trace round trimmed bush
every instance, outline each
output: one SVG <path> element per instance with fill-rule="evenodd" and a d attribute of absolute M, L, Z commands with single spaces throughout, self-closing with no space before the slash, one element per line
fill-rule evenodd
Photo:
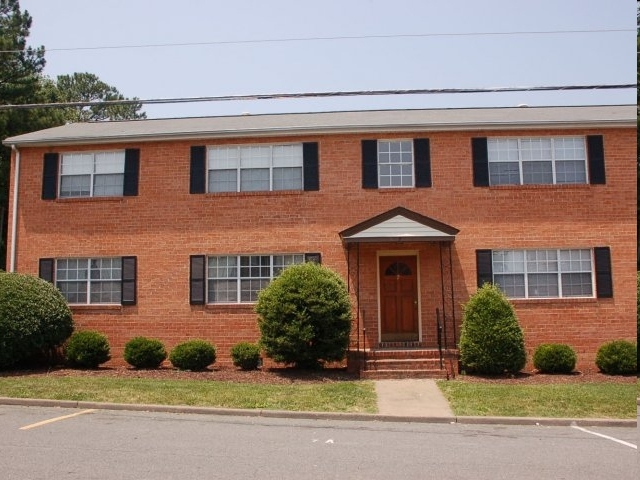
<path fill-rule="evenodd" d="M 71 335 L 74 327 L 71 312 L 62 294 L 51 284 L 41 279 L 29 275 L 1 272 L 0 277 L 0 369 L 10 367 L 26 359 L 36 356 L 47 357 Z"/>
<path fill-rule="evenodd" d="M 601 345 L 597 353 L 595 362 L 597 366 L 603 373 L 615 375 L 621 375 L 635 373 L 637 370 L 637 349 L 635 344 L 625 340 L 615 340 Z"/>
<path fill-rule="evenodd" d="M 259 316 L 258 323 L 261 334 L 260 344 L 266 355 L 276 361 L 292 364 L 300 368 L 321 368 L 325 362 L 340 361 L 345 358 L 352 324 L 352 310 L 349 295 L 345 284 L 338 274 L 323 266 L 310 262 L 288 267 L 259 294 L 256 309 Z"/>
<path fill-rule="evenodd" d="M 69 339 L 65 347 L 65 352 L 67 360 L 71 365 L 86 368 L 96 368 L 101 364 L 110 360 L 110 348 L 108 340 L 106 336 L 96 331 L 87 330 L 75 332 Z"/>
<path fill-rule="evenodd" d="M 491 374 L 518 373 L 526 364 L 526 353 L 523 333 L 518 323 L 513 307 L 500 289 L 495 285 L 486 283 L 473 295 L 464 307 L 460 341 L 459 347 L 461 363 L 466 371 L 473 373 Z"/>
<path fill-rule="evenodd" d="M 575 367 L 577 359 L 576 353 L 569 345 L 563 344 L 542 344 L 535 350 L 533 358 L 534 367 L 542 373 L 571 373 Z"/>
<path fill-rule="evenodd" d="M 169 359 L 173 366 L 181 370 L 197 371 L 206 369 L 210 365 L 216 361 L 216 350 L 214 345 L 204 340 L 197 339 L 184 342 L 176 346 L 171 352 Z"/>
<path fill-rule="evenodd" d="M 239 367 L 243 370 L 253 370 L 257 369 L 260 363 L 260 347 L 256 344 L 248 342 L 240 342 L 232 347 L 231 352 L 231 356 L 234 366 Z"/>
<path fill-rule="evenodd" d="M 127 342 L 124 349 L 124 360 L 135 368 L 158 368 L 167 357 L 167 352 L 163 344 L 160 340 L 140 336 L 132 339 Z"/>

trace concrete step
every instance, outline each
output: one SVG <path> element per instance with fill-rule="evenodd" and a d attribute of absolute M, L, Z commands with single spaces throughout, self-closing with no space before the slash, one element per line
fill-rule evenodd
<path fill-rule="evenodd" d="M 367 359 L 366 364 L 366 370 L 439 370 L 441 367 L 439 359 L 429 358 L 386 358 L 380 359 L 377 358 L 373 359 Z"/>
<path fill-rule="evenodd" d="M 438 369 L 437 370 L 431 369 L 420 369 L 418 370 L 364 370 L 360 372 L 360 378 L 372 380 L 393 379 L 421 378 L 428 379 L 448 379 L 447 371 Z"/>

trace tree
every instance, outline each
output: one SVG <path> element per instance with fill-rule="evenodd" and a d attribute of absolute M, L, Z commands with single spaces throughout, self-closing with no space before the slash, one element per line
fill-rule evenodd
<path fill-rule="evenodd" d="M 14 273 L 0 273 L 0 368 L 6 368 L 38 354 L 50 354 L 72 334 L 74 326 L 71 312 L 62 294 L 51 284 L 33 276 Z"/>
<path fill-rule="evenodd" d="M 70 75 L 61 75 L 57 77 L 56 85 L 59 96 L 60 102 L 95 102 L 119 100 L 128 100 L 114 87 L 107 84 L 99 79 L 96 75 L 87 72 Z M 146 118 L 146 114 L 138 111 L 143 107 L 140 103 L 121 105 L 107 105 L 99 104 L 81 107 L 65 108 L 65 117 L 68 122 L 79 122 L 109 120 L 140 119 Z"/>
<path fill-rule="evenodd" d="M 340 361 L 345 358 L 352 324 L 352 311 L 348 293 L 343 280 L 334 272 L 325 267 L 312 263 L 289 266 L 259 294 L 256 310 L 259 316 L 258 322 L 261 334 L 260 343 L 267 356 L 278 362 L 290 363 L 303 368 L 314 368 L 322 366 L 325 362 Z"/>
<path fill-rule="evenodd" d="M 461 363 L 467 371 L 472 372 L 493 374 L 516 373 L 524 367 L 526 362 L 526 353 L 523 333 L 518 323 L 513 307 L 500 289 L 495 285 L 486 283 L 470 299 L 463 309 L 463 320 L 459 347 Z"/>

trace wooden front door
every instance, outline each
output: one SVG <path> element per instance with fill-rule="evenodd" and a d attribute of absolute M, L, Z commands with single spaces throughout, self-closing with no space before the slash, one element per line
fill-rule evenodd
<path fill-rule="evenodd" d="M 417 263 L 415 256 L 386 256 L 380 258 L 380 294 L 381 316 L 381 341 L 385 342 L 404 341 L 419 341 L 418 316 Z"/>

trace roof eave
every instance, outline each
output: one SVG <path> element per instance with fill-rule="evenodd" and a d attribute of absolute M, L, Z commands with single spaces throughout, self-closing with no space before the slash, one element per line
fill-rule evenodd
<path fill-rule="evenodd" d="M 325 126 L 301 127 L 282 127 L 263 129 L 236 129 L 209 131 L 196 131 L 153 134 L 130 134 L 107 136 L 65 137 L 56 137 L 45 139 L 28 139 L 20 140 L 19 136 L 8 138 L 3 141 L 3 145 L 20 147 L 31 146 L 87 145 L 132 142 L 159 142 L 181 140 L 186 141 L 207 138 L 229 138 L 291 136 L 332 134 L 350 134 L 390 132 L 469 131 L 562 128 L 566 129 L 579 128 L 636 128 L 637 124 L 635 119 L 623 120 L 559 121 L 478 122 L 459 123 L 417 124 L 407 124 L 403 125 L 393 124 Z"/>

